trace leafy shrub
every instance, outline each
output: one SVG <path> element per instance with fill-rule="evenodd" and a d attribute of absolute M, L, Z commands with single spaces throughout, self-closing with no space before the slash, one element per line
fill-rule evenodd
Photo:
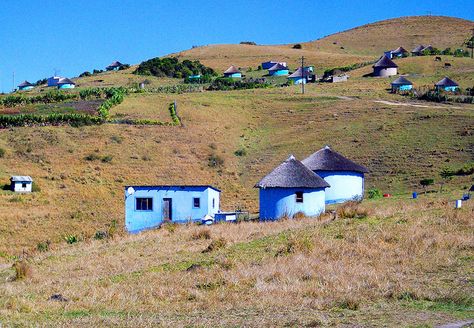
<path fill-rule="evenodd" d="M 295 46 L 294 44 L 292 48 L 295 49 L 302 49 L 302 45 L 300 44 L 295 44 Z"/>
<path fill-rule="evenodd" d="M 427 187 L 427 186 L 435 184 L 434 183 L 434 179 L 432 178 L 426 178 L 419 181 L 420 185 L 424 186 L 422 187 Z"/>
<path fill-rule="evenodd" d="M 15 280 L 20 280 L 31 277 L 32 273 L 32 270 L 28 263 L 25 263 L 27 262 L 23 260 L 15 263 L 14 263 L 13 267 L 15 271 Z"/>
<path fill-rule="evenodd" d="M 175 57 L 161 58 L 157 57 L 152 59 L 142 62 L 135 71 L 134 73 L 140 75 L 150 75 L 160 77 L 169 77 L 180 78 L 187 77 L 191 75 L 203 75 L 217 76 L 216 72 L 211 68 L 205 66 L 198 61 L 185 60 L 181 62 Z"/>
<path fill-rule="evenodd" d="M 224 159 L 219 156 L 220 155 L 214 154 L 210 154 L 208 158 L 208 165 L 211 167 L 219 167 L 223 165 L 224 163 Z"/>
<path fill-rule="evenodd" d="M 95 236 L 94 234 L 94 239 L 99 240 L 105 239 L 109 237 L 109 236 L 108 232 L 104 231 L 96 231 Z"/>
<path fill-rule="evenodd" d="M 37 250 L 40 252 L 45 252 L 49 250 L 50 242 L 48 239 L 47 241 L 41 242 L 40 241 L 37 245 Z"/>
<path fill-rule="evenodd" d="M 172 124 L 177 126 L 182 124 L 181 123 L 180 119 L 178 116 L 176 110 L 175 103 L 171 103 L 168 108 L 169 110 L 172 122 Z"/>
<path fill-rule="evenodd" d="M 99 160 L 100 158 L 100 156 L 94 153 L 90 153 L 92 154 L 87 155 L 84 159 L 88 161 L 92 161 Z"/>
<path fill-rule="evenodd" d="M 22 126 L 45 125 L 49 124 L 51 125 L 68 124 L 73 126 L 88 125 L 102 124 L 103 120 L 102 118 L 90 115 L 73 113 L 67 114 L 56 113 L 52 113 L 47 115 L 26 114 L 12 115 L 0 115 L 0 128 L 4 128 Z"/>
<path fill-rule="evenodd" d="M 28 97 L 23 94 L 11 94 L 7 96 L 0 99 L 0 104 L 6 107 L 10 107 L 23 106 L 28 104 L 43 103 L 53 103 L 60 102 L 73 99 L 77 99 L 77 94 L 71 93 L 66 92 L 58 90 L 52 90 L 42 94 Z"/>
<path fill-rule="evenodd" d="M 113 157 L 114 156 L 108 155 L 106 155 L 102 157 L 101 160 L 104 163 L 110 163 L 112 161 Z"/>
<path fill-rule="evenodd" d="M 370 199 L 374 199 L 381 198 L 382 196 L 382 194 L 380 190 L 376 188 L 372 188 L 368 190 L 368 198 Z"/>
<path fill-rule="evenodd" d="M 73 244 L 78 242 L 79 240 L 77 236 L 75 235 L 68 235 L 64 237 L 64 238 L 68 245 L 69 244 Z"/>
<path fill-rule="evenodd" d="M 86 71 L 82 73 L 78 76 L 81 77 L 87 77 L 92 76 L 92 73 L 88 72 L 90 71 Z"/>
<path fill-rule="evenodd" d="M 230 78 L 221 77 L 214 80 L 208 88 L 207 90 L 214 91 L 220 90 L 225 91 L 230 90 L 251 89 L 262 88 L 266 88 L 270 87 L 270 84 L 266 83 L 264 79 L 237 80 Z"/>
<path fill-rule="evenodd" d="M 243 148 L 239 149 L 234 152 L 235 155 L 240 157 L 241 156 L 246 156 L 247 153 L 245 149 Z"/>
<path fill-rule="evenodd" d="M 257 45 L 255 42 L 251 41 L 241 41 L 240 44 L 249 45 Z"/>

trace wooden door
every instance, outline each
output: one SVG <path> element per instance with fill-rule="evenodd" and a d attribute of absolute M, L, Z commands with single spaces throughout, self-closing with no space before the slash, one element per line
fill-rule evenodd
<path fill-rule="evenodd" d="M 170 221 L 172 220 L 172 199 L 170 198 L 164 198 L 163 201 L 163 209 L 162 207 L 163 220 Z"/>

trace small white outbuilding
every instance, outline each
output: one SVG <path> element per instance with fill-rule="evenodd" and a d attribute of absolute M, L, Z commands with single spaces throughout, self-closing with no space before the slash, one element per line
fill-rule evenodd
<path fill-rule="evenodd" d="M 32 192 L 32 187 L 33 179 L 29 176 L 13 176 L 10 178 L 11 184 L 11 189 L 13 192 L 26 193 Z"/>

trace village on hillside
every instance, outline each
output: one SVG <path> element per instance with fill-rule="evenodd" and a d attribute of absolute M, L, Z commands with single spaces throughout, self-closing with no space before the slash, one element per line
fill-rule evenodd
<path fill-rule="evenodd" d="M 393 326 L 428 327 L 447 322 L 473 325 L 472 270 L 474 199 L 474 37 L 469 29 L 474 23 L 466 20 L 452 37 L 414 31 L 420 26 L 432 29 L 431 20 L 421 16 L 377 22 L 304 43 L 267 46 L 248 41 L 232 45 L 194 46 L 188 50 L 129 64 L 117 57 L 77 76 L 56 72 L 35 82 L 25 75 L 18 84 L 13 74 L 13 90 L 0 94 L 0 308 L 0 327 L 17 326 L 259 326 L 317 327 L 322 326 L 364 327 Z M 387 26 L 399 27 L 403 22 L 407 26 L 396 35 L 383 39 Z M 455 18 L 434 17 L 432 21 L 450 23 Z M 376 36 L 381 44 L 363 40 Z"/>

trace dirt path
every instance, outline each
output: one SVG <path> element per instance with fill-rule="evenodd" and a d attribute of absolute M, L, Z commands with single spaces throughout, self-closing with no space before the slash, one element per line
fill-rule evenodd
<path fill-rule="evenodd" d="M 436 326 L 436 328 L 462 328 L 472 324 L 474 324 L 474 320 L 467 320 L 465 321 L 461 321 L 453 323 L 450 323 L 442 325 Z"/>
<path fill-rule="evenodd" d="M 396 102 L 381 100 L 374 100 L 375 103 L 379 103 L 387 105 L 396 106 L 418 107 L 421 108 L 435 108 L 454 109 L 462 109 L 462 107 L 454 106 L 449 106 L 429 105 L 423 105 L 414 103 Z"/>

